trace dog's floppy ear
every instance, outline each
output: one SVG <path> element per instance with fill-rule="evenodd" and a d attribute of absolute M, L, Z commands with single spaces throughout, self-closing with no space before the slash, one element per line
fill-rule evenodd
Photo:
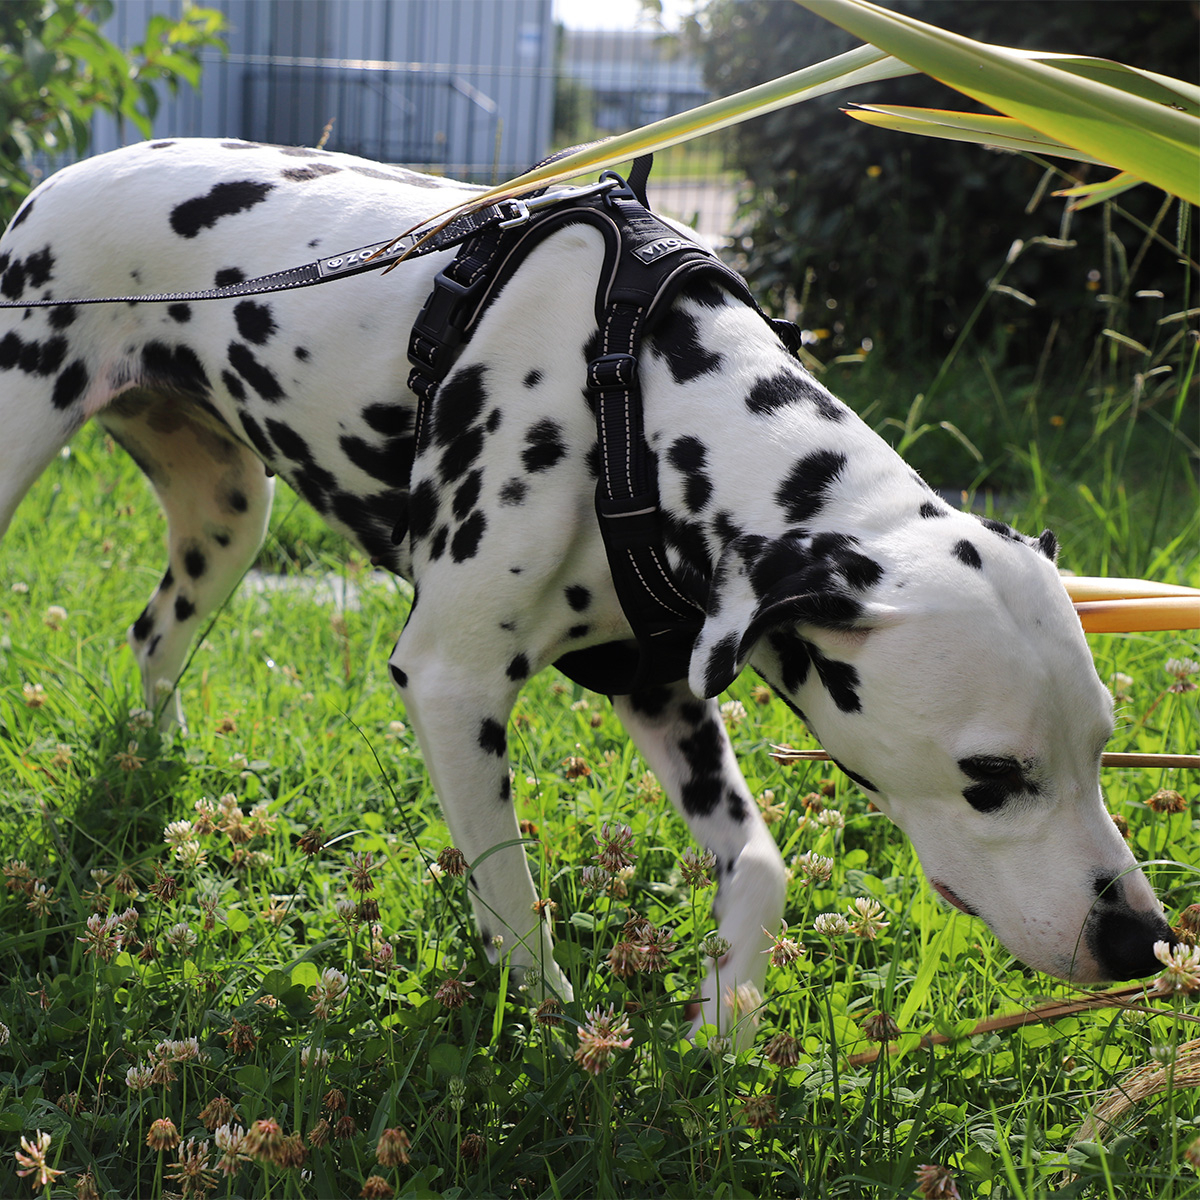
<path fill-rule="evenodd" d="M 867 602 L 862 594 L 882 577 L 881 565 L 857 550 L 855 538 L 835 533 L 809 534 L 800 532 L 773 539 L 746 534 L 731 540 L 720 557 L 710 587 L 706 620 L 692 652 L 688 684 L 698 696 L 713 697 L 728 687 L 744 667 L 758 641 L 770 630 L 785 625 L 809 626 L 817 630 L 867 630 L 880 621 L 887 610 Z"/>

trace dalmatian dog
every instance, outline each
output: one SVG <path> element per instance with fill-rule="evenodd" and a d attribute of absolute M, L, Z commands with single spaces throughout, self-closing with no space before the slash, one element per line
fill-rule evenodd
<path fill-rule="evenodd" d="M 707 612 L 686 679 L 611 698 L 617 714 L 699 842 L 715 855 L 719 885 L 713 912 L 731 949 L 719 966 L 720 988 L 764 981 L 769 931 L 778 929 L 785 901 L 785 866 L 738 768 L 714 698 L 750 665 L 806 723 L 841 768 L 913 841 L 932 886 L 948 903 L 984 921 L 1011 953 L 1037 969 L 1082 983 L 1143 977 L 1156 969 L 1152 944 L 1171 937 L 1159 905 L 1101 802 L 1099 755 L 1113 728 L 1112 707 L 1055 566 L 1054 535 L 1031 538 L 948 506 L 869 428 L 806 373 L 757 313 L 711 284 L 685 291 L 646 341 L 639 368 L 671 569 L 707 593 Z M 407 387 L 406 335 L 447 252 L 304 291 L 208 303 L 127 303 L 0 310 L 0 535 L 36 477 L 87 419 L 95 418 L 144 470 L 169 520 L 167 569 L 129 635 L 151 707 L 176 683 L 193 637 L 253 561 L 264 535 L 276 472 L 377 563 L 413 582 L 413 608 L 389 662 L 456 843 L 468 856 L 479 932 L 565 999 L 570 996 L 524 855 L 509 786 L 506 721 L 522 683 L 567 652 L 628 638 L 595 519 L 596 425 L 583 385 L 603 246 L 595 229 L 571 225 L 542 242 L 493 303 L 438 394 L 427 445 L 414 454 L 414 398 Z M 340 154 L 229 141 L 164 140 L 106 153 L 53 174 L 23 205 L 0 242 L 0 292 L 5 300 L 65 299 L 211 288 L 388 238 L 475 195 L 473 188 Z M 727 1025 L 726 1001 L 710 977 L 697 1021 Z"/>

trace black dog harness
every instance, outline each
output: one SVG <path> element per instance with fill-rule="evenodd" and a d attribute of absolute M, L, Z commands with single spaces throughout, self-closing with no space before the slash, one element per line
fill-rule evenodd
<path fill-rule="evenodd" d="M 422 230 L 265 276 L 207 290 L 112 297 L 0 301 L 0 308 L 33 308 L 115 303 L 153 303 L 214 300 L 305 288 L 459 245 L 455 259 L 440 272 L 410 334 L 410 386 L 418 398 L 416 450 L 425 449 L 436 392 L 487 308 L 528 255 L 547 236 L 573 223 L 587 223 L 601 232 L 606 250 L 594 304 L 601 352 L 587 363 L 586 383 L 597 421 L 600 462 L 596 510 L 618 600 L 634 639 L 569 652 L 555 664 L 567 675 L 589 689 L 612 695 L 686 678 L 691 651 L 704 619 L 705 600 L 671 571 L 664 548 L 655 457 L 645 440 L 637 362 L 642 342 L 684 286 L 704 277 L 732 293 L 761 315 L 794 353 L 800 345 L 800 331 L 791 323 L 768 318 L 752 297 L 744 280 L 703 246 L 681 235 L 649 210 L 645 189 L 651 158 L 636 159 L 628 181 L 609 171 L 595 185 L 550 189 L 516 199 L 506 199 L 462 215 L 433 230 Z M 407 529 L 402 521 L 393 534 L 398 541 Z"/>
<path fill-rule="evenodd" d="M 413 326 L 409 345 L 410 387 L 417 396 L 416 453 L 426 447 L 438 388 L 490 304 L 536 246 L 553 233 L 572 224 L 586 223 L 604 235 L 605 253 L 595 301 L 599 353 L 587 363 L 586 384 L 597 422 L 600 465 L 595 507 L 617 597 L 634 639 L 569 652 L 555 663 L 567 676 L 598 693 L 621 694 L 686 678 L 691 652 L 705 616 L 705 600 L 671 570 L 664 547 L 655 458 L 645 439 L 637 362 L 642 342 L 684 286 L 703 277 L 734 294 L 766 319 L 793 350 L 799 345 L 799 331 L 789 323 L 771 320 L 758 308 L 743 279 L 707 250 L 649 212 L 644 190 L 650 159 L 638 159 L 628 181 L 606 171 L 598 183 L 539 208 L 536 196 L 519 218 L 493 225 L 463 242 L 454 260 L 437 275 L 433 289 Z"/>

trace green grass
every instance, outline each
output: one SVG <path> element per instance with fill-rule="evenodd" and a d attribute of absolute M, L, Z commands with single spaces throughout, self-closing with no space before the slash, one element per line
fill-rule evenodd
<path fill-rule="evenodd" d="M 828 881 L 793 880 L 785 919 L 808 953 L 790 968 L 774 968 L 753 1049 L 741 1054 L 684 1041 L 682 1008 L 702 974 L 709 897 L 684 885 L 679 866 L 688 833 L 653 789 L 607 705 L 548 672 L 528 686 L 514 714 L 515 796 L 543 893 L 554 900 L 558 950 L 579 996 L 556 1026 L 536 1021 L 537 990 L 511 991 L 476 943 L 460 883 L 428 871 L 448 840 L 411 733 L 382 665 L 407 611 L 406 588 L 368 570 L 289 497 L 280 498 L 267 564 L 310 574 L 333 572 L 357 588 L 362 607 L 341 614 L 310 591 L 238 592 L 200 644 L 183 685 L 191 733 L 166 743 L 140 725 L 136 671 L 120 635 L 159 577 L 163 526 L 135 469 L 96 433 L 85 433 L 30 494 L 0 552 L 0 860 L 11 883 L 0 899 L 0 1019 L 11 1035 L 0 1051 L 0 1195 L 25 1191 L 14 1173 L 19 1136 L 47 1130 L 63 1196 L 90 1167 L 101 1196 L 158 1195 L 181 1188 L 178 1153 L 145 1145 L 153 1120 L 169 1117 L 185 1139 L 212 1140 L 199 1115 L 219 1095 L 232 1101 L 242 1126 L 270 1117 L 288 1134 L 353 1120 L 297 1168 L 246 1160 L 234 1176 L 197 1176 L 224 1196 L 357 1196 L 374 1173 L 403 1196 L 913 1196 L 918 1164 L 949 1165 L 964 1196 L 1037 1196 L 1076 1178 L 1064 1193 L 1099 1197 L 1200 1196 L 1183 1151 L 1200 1133 L 1193 1092 L 1179 1088 L 1144 1104 L 1102 1144 L 1072 1145 L 1077 1127 L 1124 1075 L 1192 1036 L 1182 1017 L 1097 1012 L 923 1051 L 901 1039 L 903 1053 L 851 1068 L 869 1013 L 891 1012 L 907 1034 L 963 1031 L 998 1011 L 1069 990 L 1014 963 L 981 927 L 935 902 L 908 844 L 846 780 L 821 764 L 784 768 L 768 757 L 769 742 L 814 745 L 795 716 L 742 680 L 730 694 L 748 710 L 732 731 L 752 791 L 773 791 L 784 813 L 772 828 L 789 863 L 807 851 L 833 859 Z M 1196 693 L 1169 693 L 1165 660 L 1196 654 L 1183 636 L 1148 634 L 1092 639 L 1101 675 L 1128 674 L 1114 749 L 1183 750 L 1197 745 Z M 1104 787 L 1170 910 L 1182 909 L 1195 895 L 1194 783 L 1180 773 L 1107 770 Z M 630 824 L 638 856 L 623 897 L 588 895 L 580 879 L 602 822 Z M 605 961 L 631 909 L 673 932 L 667 971 L 617 979 Z M 626 1012 L 633 1044 L 594 1078 L 571 1059 L 586 1010 L 611 1005 Z M 1072 515 L 1071 567 L 1098 572 L 1118 558 L 1121 512 L 1110 529 L 1081 506 Z M 847 912 L 856 896 L 876 899 L 888 924 L 876 939 L 821 936 L 811 924 L 819 912 Z M 204 860 L 187 866 L 163 840 L 163 828 L 228 795 L 235 798 L 194 836 Z M 157 1045 L 194 1036 L 205 1057 L 159 1069 L 175 1079 L 133 1091 L 126 1071 L 153 1062 Z M 87 953 L 88 915 L 137 909 L 136 933 L 113 955 Z M 310 997 L 328 967 L 347 976 L 348 996 L 319 1020 Z M 1160 558 L 1161 577 L 1197 582 L 1195 539 Z M 408 1164 L 379 1166 L 375 1146 L 388 1127 L 411 1137 Z M 1155 816 L 1144 801 L 1164 785 L 1183 792 L 1188 812 Z M 780 1031 L 798 1039 L 796 1065 L 774 1065 L 764 1051 Z M 1035 530 L 1051 498 L 1035 496 L 1004 516 Z M 449 977 L 472 981 L 462 1008 L 445 1008 L 434 995 Z M 804 796 L 843 814 L 844 830 L 805 820 Z M 357 892 L 352 854 L 371 854 L 373 891 Z M 374 921 L 339 915 L 338 901 L 378 903 Z M 309 858 L 298 839 L 316 826 L 331 844 Z M 44 914 L 29 910 L 34 879 L 52 895 Z M 150 890 L 165 872 L 180 888 L 169 902 Z"/>

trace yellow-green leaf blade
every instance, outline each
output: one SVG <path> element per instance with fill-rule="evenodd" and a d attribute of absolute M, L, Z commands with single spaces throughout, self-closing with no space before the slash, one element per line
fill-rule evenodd
<path fill-rule="evenodd" d="M 981 43 L 888 11 L 865 0 L 797 0 L 812 11 L 952 87 L 1062 143 L 1076 147 L 1194 203 L 1200 203 L 1200 119 L 1132 93 L 1052 66 L 1029 54 Z"/>

